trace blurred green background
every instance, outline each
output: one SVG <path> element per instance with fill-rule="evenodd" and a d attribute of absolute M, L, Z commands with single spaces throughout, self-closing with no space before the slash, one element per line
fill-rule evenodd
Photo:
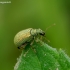
<path fill-rule="evenodd" d="M 46 29 L 46 28 L 55 23 L 57 25 L 50 28 L 45 32 L 46 34 L 46 38 L 50 40 L 50 43 L 48 43 L 49 45 L 58 49 L 61 48 L 70 56 L 70 1 L 64 0 L 9 0 L 12 2 L 9 4 L 2 4 L 0 3 L 0 70 L 13 70 L 14 66 L 17 61 L 17 59 L 19 56 L 21 52 L 21 51 L 16 48 L 13 42 L 13 41 L 15 34 L 21 30 L 28 28 L 40 28 L 45 31 Z M 0 0 L 0 2 L 2 1 L 7 1 L 5 0 Z"/>

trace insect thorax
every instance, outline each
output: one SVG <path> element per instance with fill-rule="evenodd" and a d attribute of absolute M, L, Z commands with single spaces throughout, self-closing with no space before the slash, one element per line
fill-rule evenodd
<path fill-rule="evenodd" d="M 41 35 L 44 34 L 44 31 L 40 29 L 31 29 L 31 35 L 35 36 L 39 34 Z"/>

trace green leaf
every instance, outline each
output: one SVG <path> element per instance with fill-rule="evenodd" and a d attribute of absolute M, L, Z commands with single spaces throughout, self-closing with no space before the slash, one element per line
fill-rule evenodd
<path fill-rule="evenodd" d="M 36 42 L 34 41 L 35 42 L 31 45 L 29 44 L 24 48 L 26 49 L 23 49 L 21 54 L 17 61 L 16 66 L 15 64 L 14 70 L 70 70 L 70 58 L 65 54 L 63 50 L 59 49 L 61 50 L 58 51 L 54 48 L 51 47 L 45 43 L 41 41 Z"/>

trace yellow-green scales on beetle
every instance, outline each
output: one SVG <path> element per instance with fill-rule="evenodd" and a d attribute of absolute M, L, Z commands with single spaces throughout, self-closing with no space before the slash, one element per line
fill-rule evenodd
<path fill-rule="evenodd" d="M 18 48 L 19 49 L 22 47 L 20 46 L 27 44 L 33 40 L 37 35 L 41 35 L 44 36 L 45 34 L 45 32 L 43 30 L 39 29 L 28 28 L 28 29 L 23 30 L 17 33 L 14 38 L 14 43 Z"/>

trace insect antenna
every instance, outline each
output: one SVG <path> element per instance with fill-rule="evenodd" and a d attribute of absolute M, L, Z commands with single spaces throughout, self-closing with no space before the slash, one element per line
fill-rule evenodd
<path fill-rule="evenodd" d="M 55 23 L 46 28 L 45 32 L 50 28 L 53 26 L 57 25 Z"/>
<path fill-rule="evenodd" d="M 53 26 L 57 25 L 55 23 L 46 28 L 45 32 L 50 28 Z M 50 40 L 46 38 L 46 36 L 47 35 L 43 36 L 46 41 L 49 42 L 50 42 Z"/>

